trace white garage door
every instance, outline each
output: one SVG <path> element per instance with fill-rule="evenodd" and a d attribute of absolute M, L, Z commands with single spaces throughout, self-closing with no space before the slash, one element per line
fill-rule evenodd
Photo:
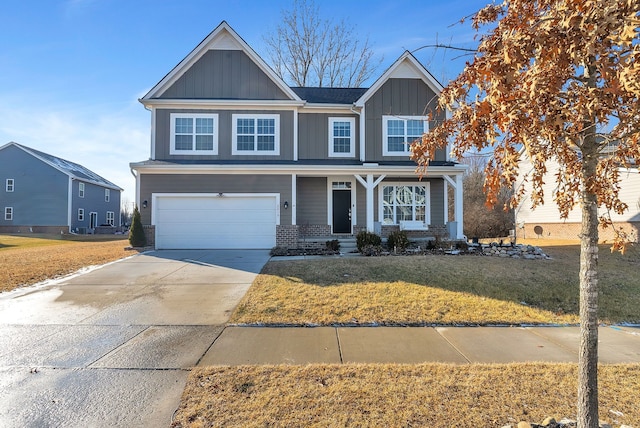
<path fill-rule="evenodd" d="M 277 200 L 275 195 L 259 196 L 244 196 L 226 194 L 220 197 L 211 195 L 195 196 L 157 196 L 154 201 L 154 222 L 156 229 L 156 249 L 266 249 L 275 246 Z"/>

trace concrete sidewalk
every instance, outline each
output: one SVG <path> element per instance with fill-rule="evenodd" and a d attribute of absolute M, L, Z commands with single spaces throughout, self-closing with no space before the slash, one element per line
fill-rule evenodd
<path fill-rule="evenodd" d="M 458 364 L 477 363 L 501 363 L 542 361 L 551 362 L 578 362 L 579 327 L 312 327 L 227 327 L 200 360 L 197 366 L 216 365 L 272 364 L 346 363 L 412 363 L 437 362 Z M 599 359 L 601 363 L 640 363 L 640 327 L 613 327 L 605 326 L 599 328 Z"/>

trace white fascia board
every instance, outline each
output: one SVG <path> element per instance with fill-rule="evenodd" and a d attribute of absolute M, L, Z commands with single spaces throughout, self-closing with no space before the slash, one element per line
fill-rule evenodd
<path fill-rule="evenodd" d="M 292 107 L 299 107 L 305 105 L 304 101 L 286 100 L 224 100 L 202 99 L 155 99 L 151 100 L 139 100 L 146 106 L 156 108 L 166 108 L 187 109 L 191 108 L 224 110 L 225 109 L 263 109 L 267 108 L 272 109 L 288 109 Z"/>

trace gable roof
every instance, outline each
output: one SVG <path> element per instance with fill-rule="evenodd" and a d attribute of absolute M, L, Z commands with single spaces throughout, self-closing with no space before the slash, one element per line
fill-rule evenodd
<path fill-rule="evenodd" d="M 115 190 L 122 191 L 123 189 L 81 165 L 28 147 L 14 142 L 10 142 L 0 148 L 0 151 L 10 146 L 14 146 L 35 157 L 43 162 L 67 175 L 72 178 L 77 180 L 94 184 Z"/>
<path fill-rule="evenodd" d="M 175 82 L 208 51 L 212 49 L 221 49 L 242 50 L 277 86 L 284 93 L 292 100 L 297 101 L 301 101 L 298 96 L 269 66 L 231 27 L 226 21 L 222 21 L 208 36 L 181 61 L 159 82 L 144 96 L 139 100 L 144 103 L 158 97 Z"/>
<path fill-rule="evenodd" d="M 374 83 L 355 103 L 356 106 L 363 107 L 368 99 L 375 94 L 386 81 L 391 78 L 410 78 L 421 79 L 429 88 L 433 90 L 435 94 L 439 95 L 444 88 L 433 76 L 409 51 L 405 51 Z"/>
<path fill-rule="evenodd" d="M 321 87 L 294 87 L 290 88 L 302 99 L 310 103 L 348 104 L 352 104 L 356 101 L 366 92 L 368 88 L 343 88 Z"/>

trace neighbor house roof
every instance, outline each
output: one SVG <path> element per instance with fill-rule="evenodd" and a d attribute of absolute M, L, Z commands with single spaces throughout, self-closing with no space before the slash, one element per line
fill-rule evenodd
<path fill-rule="evenodd" d="M 73 178 L 78 180 L 95 184 L 116 190 L 122 191 L 123 189 L 90 170 L 81 165 L 31 148 L 14 142 L 10 142 L 4 146 L 0 147 L 1 150 L 12 145 L 19 148 L 62 172 Z"/>
<path fill-rule="evenodd" d="M 322 87 L 294 87 L 290 88 L 302 99 L 310 103 L 347 104 L 352 104 L 362 96 L 366 92 L 368 88 L 344 88 Z"/>

